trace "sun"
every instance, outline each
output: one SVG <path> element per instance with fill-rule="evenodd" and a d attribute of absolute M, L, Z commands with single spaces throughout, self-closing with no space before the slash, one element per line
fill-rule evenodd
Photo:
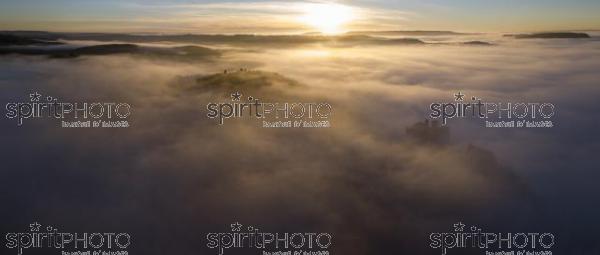
<path fill-rule="evenodd" d="M 343 26 L 355 18 L 354 12 L 352 8 L 341 4 L 319 3 L 305 4 L 301 7 L 303 15 L 299 18 L 301 22 L 310 26 L 325 34 L 338 34 L 342 32 Z"/>

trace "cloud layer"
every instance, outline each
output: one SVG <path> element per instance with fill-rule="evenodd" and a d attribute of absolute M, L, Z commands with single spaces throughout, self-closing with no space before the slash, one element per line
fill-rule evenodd
<path fill-rule="evenodd" d="M 592 153 L 598 149 L 596 110 L 599 54 L 597 42 L 565 41 L 505 41 L 497 47 L 475 47 L 458 45 L 331 47 L 320 45 L 282 49 L 262 48 L 247 50 L 242 47 L 229 50 L 213 62 L 164 61 L 133 56 L 85 56 L 74 59 L 50 59 L 38 57 L 4 56 L 0 66 L 1 101 L 6 102 L 24 100 L 33 91 L 73 101 L 97 100 L 126 101 L 133 106 L 132 125 L 129 129 L 63 130 L 52 120 L 33 120 L 18 128 L 13 120 L 2 118 L 2 144 L 0 181 L 2 229 L 18 230 L 35 220 L 75 231 L 130 231 L 135 239 L 132 252 L 144 254 L 213 254 L 205 245 L 205 233 L 227 231 L 230 223 L 237 221 L 274 232 L 330 232 L 334 237 L 333 254 L 369 254 L 388 253 L 439 254 L 428 246 L 428 233 L 446 231 L 458 220 L 493 230 L 555 232 L 561 243 L 556 250 L 589 252 L 599 248 L 582 234 L 599 224 L 593 213 L 599 209 L 584 202 L 598 199 Z M 499 101 L 544 100 L 559 106 L 558 126 L 550 130 L 489 130 L 471 120 L 450 122 L 450 143 L 428 143 L 428 137 L 416 139 L 405 130 L 427 117 L 430 102 L 452 100 L 452 94 L 459 90 L 471 95 Z M 216 100 L 229 101 L 228 90 L 238 90 L 245 95 L 273 101 L 311 102 L 328 101 L 336 111 L 330 129 L 264 129 L 253 119 L 234 119 L 221 126 L 206 117 L 206 104 Z M 262 70 L 258 73 L 223 75 L 223 69 Z"/>

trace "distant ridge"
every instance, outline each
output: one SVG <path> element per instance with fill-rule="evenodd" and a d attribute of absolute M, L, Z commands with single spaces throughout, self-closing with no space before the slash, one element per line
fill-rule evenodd
<path fill-rule="evenodd" d="M 508 37 L 513 37 L 519 39 L 551 39 L 572 38 L 591 38 L 589 34 L 585 33 L 565 32 L 545 32 L 543 33 L 521 34 L 507 34 L 503 36 Z"/>
<path fill-rule="evenodd" d="M 360 34 L 383 35 L 397 35 L 418 36 L 431 36 L 454 35 L 471 35 L 476 33 L 465 33 L 450 31 L 423 30 L 391 30 L 387 31 L 351 31 L 346 34 Z"/>
<path fill-rule="evenodd" d="M 33 48 L 17 47 L 0 47 L 0 55 L 16 54 L 25 55 L 34 55 L 45 56 L 53 58 L 75 58 L 83 56 L 94 56 L 107 55 L 126 54 L 161 60 L 186 61 L 202 61 L 217 57 L 221 55 L 220 51 L 198 46 L 185 46 L 168 48 L 152 47 L 144 47 L 133 44 L 103 44 L 97 45 L 72 48 L 57 48 L 37 47 Z"/>
<path fill-rule="evenodd" d="M 335 35 L 330 36 L 322 35 L 257 35 L 247 34 L 225 35 L 199 34 L 151 35 L 122 34 L 116 33 L 59 33 L 37 32 L 14 31 L 12 32 L 0 32 L 0 34 L 4 33 L 8 33 L 12 36 L 17 36 L 27 39 L 38 40 L 38 38 L 60 40 L 96 41 L 103 42 L 112 42 L 119 41 L 127 44 L 132 43 L 148 43 L 171 42 L 201 44 L 225 44 L 248 45 L 292 45 L 316 43 L 321 43 L 332 44 L 336 46 L 363 44 L 376 44 L 380 45 L 405 44 L 422 44 L 425 43 L 415 38 L 393 39 L 381 37 L 357 34 L 353 35 L 349 34 Z"/>
<path fill-rule="evenodd" d="M 28 43 L 44 42 L 49 43 L 61 43 L 71 41 L 94 41 L 98 44 L 109 43 L 113 45 L 100 47 L 58 52 L 38 49 L 0 49 L 0 53 L 5 54 L 14 53 L 18 54 L 63 56 L 68 57 L 83 55 L 93 55 L 110 54 L 131 53 L 148 55 L 148 46 L 141 49 L 137 48 L 132 44 L 173 42 L 196 45 L 203 48 L 195 48 L 189 52 L 184 48 L 175 50 L 187 52 L 183 55 L 197 54 L 202 55 L 214 55 L 203 47 L 214 45 L 233 45 L 247 47 L 293 47 L 308 44 L 320 44 L 333 47 L 350 47 L 366 45 L 379 45 L 383 46 L 404 45 L 416 45 L 439 44 L 434 42 L 429 42 L 415 35 L 455 35 L 460 33 L 449 31 L 379 31 L 379 33 L 395 34 L 400 33 L 413 35 L 396 37 L 391 36 L 367 34 L 361 34 L 357 32 L 338 35 L 253 35 L 249 34 L 227 35 L 197 34 L 176 34 L 172 35 L 150 34 L 88 33 L 57 33 L 33 31 L 14 31 L 10 32 L 0 32 L 0 35 L 5 35 L 12 39 L 6 40 L 3 46 L 22 45 L 12 43 L 21 41 Z M 467 41 L 460 44 L 467 45 L 491 45 L 490 43 L 479 41 Z M 154 49 L 150 51 L 155 55 L 164 52 Z M 160 55 L 172 55 L 172 53 Z"/>
<path fill-rule="evenodd" d="M 29 45 L 57 45 L 62 44 L 62 43 L 51 40 L 49 40 L 45 38 L 34 38 L 19 36 L 11 34 L 6 34 L 0 33 L 0 45 L 4 46 L 7 45 L 18 45 L 22 46 Z"/>

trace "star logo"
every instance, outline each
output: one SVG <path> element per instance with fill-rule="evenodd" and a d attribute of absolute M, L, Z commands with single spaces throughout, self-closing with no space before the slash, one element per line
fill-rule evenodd
<path fill-rule="evenodd" d="M 462 222 L 459 222 L 453 225 L 456 232 L 462 232 L 465 226 Z"/>
<path fill-rule="evenodd" d="M 34 232 L 38 232 L 41 226 L 38 222 L 35 222 L 29 225 L 30 227 L 30 231 Z"/>
<path fill-rule="evenodd" d="M 244 226 L 238 222 L 235 223 L 231 224 L 230 225 L 230 226 L 232 230 L 230 231 L 234 232 L 237 232 L 241 231 L 241 227 Z"/>
<path fill-rule="evenodd" d="M 466 95 L 462 94 L 462 92 L 459 92 L 453 96 L 455 96 L 455 101 L 464 101 L 464 96 Z"/>
<path fill-rule="evenodd" d="M 40 99 L 42 95 L 37 92 L 33 92 L 35 93 L 28 95 L 30 96 L 30 100 L 33 102 L 38 102 Z"/>
<path fill-rule="evenodd" d="M 234 92 L 236 93 L 232 94 L 231 93 L 232 101 L 240 101 L 241 99 L 242 94 L 238 93 L 240 92 Z"/>

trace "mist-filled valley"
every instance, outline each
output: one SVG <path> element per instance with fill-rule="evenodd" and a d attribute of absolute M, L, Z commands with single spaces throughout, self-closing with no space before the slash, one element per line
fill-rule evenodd
<path fill-rule="evenodd" d="M 61 128 L 60 122 L 50 118 L 26 119 L 20 126 L 15 119 L 1 118 L 2 145 L 0 179 L 8 180 L 1 185 L 0 229 L 20 229 L 34 219 L 75 231 L 126 229 L 138 244 L 129 249 L 136 254 L 214 254 L 202 241 L 207 232 L 227 231 L 231 223 L 253 224 L 272 232 L 327 232 L 333 234 L 332 254 L 440 254 L 440 250 L 429 248 L 429 233 L 448 231 L 457 220 L 495 231 L 539 231 L 555 233 L 558 241 L 553 249 L 559 254 L 597 254 L 600 248 L 594 236 L 600 226 L 596 195 L 600 190 L 596 182 L 599 177 L 595 155 L 600 151 L 598 114 L 600 50 L 599 33 L 588 30 L 589 39 L 579 34 L 525 35 L 412 31 L 391 33 L 358 32 L 335 36 L 317 35 L 153 35 L 20 32 L 6 33 L 0 46 L 0 97 L 3 102 L 29 101 L 30 94 L 35 92 L 69 102 L 118 101 L 132 105 L 129 128 Z M 556 107 L 553 128 L 486 128 L 481 118 L 453 118 L 443 127 L 429 121 L 433 102 L 454 102 L 456 92 L 491 102 L 551 102 Z M 241 102 L 325 102 L 333 108 L 328 128 L 264 128 L 262 121 L 249 116 L 219 120 L 207 117 L 209 103 L 230 103 L 235 92 L 241 93 Z M 249 254 L 231 248 L 226 254 Z"/>

